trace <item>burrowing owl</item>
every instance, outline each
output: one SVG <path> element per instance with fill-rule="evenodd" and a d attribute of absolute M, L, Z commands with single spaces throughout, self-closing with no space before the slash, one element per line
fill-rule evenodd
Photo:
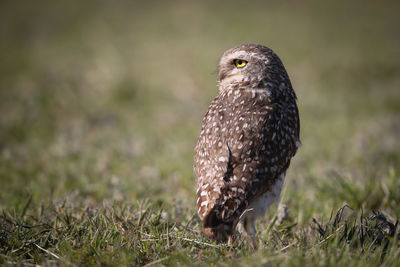
<path fill-rule="evenodd" d="M 233 241 L 236 225 L 248 237 L 250 242 L 254 244 L 256 232 L 254 222 L 257 217 L 263 216 L 270 205 L 279 198 L 287 169 L 300 144 L 299 135 L 300 124 L 295 94 L 287 73 L 279 57 L 270 49 L 264 46 L 249 44 L 235 47 L 225 52 L 220 60 L 218 67 L 219 93 L 212 102 L 202 122 L 202 130 L 195 149 L 194 171 L 196 176 L 197 210 L 203 222 L 205 235 L 218 241 Z"/>

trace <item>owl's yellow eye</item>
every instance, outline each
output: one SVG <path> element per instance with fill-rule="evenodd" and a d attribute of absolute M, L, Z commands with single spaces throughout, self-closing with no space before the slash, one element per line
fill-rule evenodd
<path fill-rule="evenodd" d="M 242 68 L 247 65 L 247 61 L 239 59 L 235 59 L 234 61 L 234 65 L 238 68 Z"/>

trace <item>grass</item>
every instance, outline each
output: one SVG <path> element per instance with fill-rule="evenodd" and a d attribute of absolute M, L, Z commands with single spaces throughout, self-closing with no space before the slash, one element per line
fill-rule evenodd
<path fill-rule="evenodd" d="M 399 265 L 399 239 L 397 223 L 399 216 L 400 116 L 400 48 L 398 3 L 389 1 L 384 5 L 369 1 L 363 3 L 333 2 L 284 3 L 255 1 L 250 4 L 238 1 L 200 2 L 183 1 L 142 3 L 133 1 L 69 3 L 44 1 L 39 4 L 6 1 L 0 4 L 0 153 L 0 264 L 113 265 L 307 265 L 342 266 Z M 234 248 L 207 240 L 201 233 L 201 223 L 195 212 L 194 176 L 192 170 L 193 152 L 202 117 L 216 92 L 216 63 L 222 52 L 238 43 L 263 43 L 274 49 L 284 62 L 297 94 L 302 126 L 301 137 L 303 145 L 290 165 L 281 202 L 287 207 L 288 215 L 280 224 L 275 205 L 257 225 L 259 244 L 254 252 L 241 242 Z"/>
<path fill-rule="evenodd" d="M 240 264 L 299 264 L 303 262 L 309 264 L 318 264 L 323 263 L 327 265 L 354 260 L 359 264 L 382 263 L 399 264 L 398 260 L 400 236 L 397 232 L 397 221 L 395 225 L 382 214 L 376 214 L 368 217 L 363 214 L 358 214 L 344 206 L 325 223 L 321 225 L 315 218 L 312 225 L 298 226 L 296 222 L 286 221 L 280 225 L 274 225 L 272 230 L 262 233 L 258 250 L 254 251 L 248 249 L 247 245 L 241 242 L 234 248 L 221 244 L 214 244 L 202 237 L 198 220 L 188 210 L 183 214 L 176 205 L 174 215 L 164 209 L 173 209 L 173 207 L 163 207 L 162 203 L 155 204 L 145 201 L 134 205 L 121 202 L 105 203 L 99 208 L 68 207 L 66 202 L 41 206 L 31 215 L 25 215 L 31 199 L 26 202 L 19 210 L 4 211 L 1 217 L 1 229 L 2 261 L 14 264 L 16 258 L 20 263 L 51 262 L 66 264 L 110 264 L 114 265 L 127 264 L 140 265 L 157 263 L 170 264 L 215 263 L 236 264 L 239 259 Z M 349 210 L 350 214 L 343 214 Z"/>

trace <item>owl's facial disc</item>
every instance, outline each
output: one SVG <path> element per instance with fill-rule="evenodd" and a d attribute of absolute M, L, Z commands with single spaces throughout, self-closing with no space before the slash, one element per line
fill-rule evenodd
<path fill-rule="evenodd" d="M 227 53 L 221 58 L 218 69 L 219 83 L 221 88 L 225 88 L 225 85 L 239 83 L 240 83 L 248 79 L 248 68 L 254 64 L 254 60 L 248 52 L 244 51 L 236 51 L 232 53 Z"/>

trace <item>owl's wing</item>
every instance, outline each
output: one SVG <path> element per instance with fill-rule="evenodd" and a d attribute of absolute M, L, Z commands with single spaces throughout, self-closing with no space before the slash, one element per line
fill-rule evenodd
<path fill-rule="evenodd" d="M 197 211 L 202 221 L 219 201 L 223 192 L 221 190 L 225 185 L 225 181 L 224 179 L 229 172 L 228 167 L 229 163 L 230 153 L 223 136 L 216 133 L 221 131 L 221 123 L 217 120 L 217 114 L 215 100 L 211 105 L 203 120 L 201 133 L 197 143 L 195 151 L 194 170 L 196 177 L 197 210 Z"/>
<path fill-rule="evenodd" d="M 236 112 L 238 106 L 230 105 L 225 103 L 235 103 L 231 100 L 224 101 L 225 105 L 221 106 L 221 103 L 217 97 L 210 106 L 208 111 L 203 120 L 203 127 L 196 147 L 196 151 L 194 169 L 197 179 L 197 207 L 200 218 L 204 221 L 205 227 L 210 227 L 222 223 L 230 222 L 237 218 L 248 204 L 248 194 L 257 179 L 253 174 L 256 170 L 256 165 L 260 163 L 257 157 L 258 152 L 257 149 L 261 146 L 263 138 L 260 135 L 260 129 L 268 117 L 269 109 L 258 100 L 257 104 L 264 107 L 258 108 L 258 113 L 249 111 L 246 117 L 238 116 Z M 242 96 L 252 99 L 255 97 L 251 94 Z M 230 95 L 229 94 L 222 97 L 234 97 L 234 94 Z M 243 102 L 239 104 L 243 107 Z"/>

